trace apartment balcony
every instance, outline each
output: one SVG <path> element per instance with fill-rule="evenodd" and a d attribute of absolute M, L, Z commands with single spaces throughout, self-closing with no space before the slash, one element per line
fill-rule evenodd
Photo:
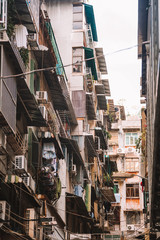
<path fill-rule="evenodd" d="M 88 117 L 88 120 L 96 120 L 95 106 L 93 98 L 93 94 L 91 93 L 86 92 L 86 109 Z"/>
<path fill-rule="evenodd" d="M 38 67 L 41 68 L 52 68 L 49 70 L 44 72 L 52 97 L 51 101 L 54 105 L 54 109 L 60 111 L 66 111 L 66 113 L 71 124 L 76 125 L 77 125 L 77 121 L 76 118 L 70 97 L 67 82 L 68 81 L 65 72 L 59 51 L 54 34 L 50 21 L 46 16 L 46 19 L 43 18 L 43 14 L 42 14 L 40 19 L 41 23 L 44 27 L 44 35 L 42 36 L 45 36 L 43 43 L 44 45 L 44 49 L 35 49 L 34 52 L 36 58 L 38 63 Z M 42 63 L 42 58 L 43 60 L 43 66 Z"/>
<path fill-rule="evenodd" d="M 98 138 L 99 136 L 100 142 L 100 149 L 104 150 L 107 149 L 107 140 L 105 134 L 104 129 L 101 128 L 103 127 L 95 127 L 95 134 Z"/>
<path fill-rule="evenodd" d="M 19 16 L 15 16 L 15 21 L 19 22 L 25 26 L 26 26 L 27 29 L 29 33 L 36 33 L 36 29 L 38 29 L 38 22 L 37 18 L 39 17 L 39 1 L 37 0 L 33 3 L 27 0 L 28 1 L 22 0 L 18 0 L 20 1 L 15 1 L 16 11 L 17 9 L 18 15 Z M 34 12 L 33 10 L 34 8 Z"/>
<path fill-rule="evenodd" d="M 85 79 L 84 77 L 85 81 L 85 88 L 87 92 L 92 92 L 93 90 L 93 78 L 91 68 L 87 67 L 85 69 Z"/>
<path fill-rule="evenodd" d="M 85 52 L 85 59 L 87 60 L 86 62 L 86 66 L 89 68 L 91 68 L 93 79 L 94 80 L 98 80 L 97 72 L 96 63 L 94 57 L 94 53 L 93 49 L 89 48 L 84 48 Z"/>
<path fill-rule="evenodd" d="M 107 201 L 110 202 L 115 202 L 116 201 L 113 189 L 112 187 L 109 187 L 105 186 L 107 187 L 102 187 L 100 190 L 101 193 L 103 198 Z"/>

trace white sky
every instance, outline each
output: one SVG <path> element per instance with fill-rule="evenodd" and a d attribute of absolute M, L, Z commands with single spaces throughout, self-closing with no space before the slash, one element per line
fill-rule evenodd
<path fill-rule="evenodd" d="M 103 48 L 104 54 L 108 53 L 133 46 L 137 44 L 138 8 L 138 0 L 90 0 L 90 4 L 94 5 L 94 10 L 97 30 L 98 36 L 98 46 Z M 106 61 L 108 72 L 107 78 L 109 79 L 111 92 L 111 96 L 114 100 L 115 104 L 119 103 L 119 100 L 125 99 L 122 101 L 126 109 L 126 113 L 129 112 L 133 114 L 137 113 L 140 108 L 140 87 L 141 65 L 141 61 L 137 57 L 137 46 L 135 48 L 125 51 L 119 53 L 113 54 L 106 56 Z"/>

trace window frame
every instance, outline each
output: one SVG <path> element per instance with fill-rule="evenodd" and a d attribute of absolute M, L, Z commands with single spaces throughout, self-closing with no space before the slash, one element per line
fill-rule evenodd
<path fill-rule="evenodd" d="M 140 168 L 139 163 L 139 159 L 135 158 L 136 159 L 132 158 L 134 159 L 130 158 L 126 158 L 125 161 L 125 171 L 128 172 L 139 172 L 139 166 Z M 138 162 L 138 167 L 136 170 L 136 165 Z M 133 169 L 132 166 L 132 165 L 134 165 Z M 129 165 L 129 167 L 126 166 Z"/>
<path fill-rule="evenodd" d="M 138 138 L 138 133 L 136 132 L 126 132 L 125 135 L 125 146 L 136 146 L 136 141 Z M 133 140 L 133 144 L 132 142 Z"/>
<path fill-rule="evenodd" d="M 73 4 L 73 12 L 72 16 L 73 14 L 72 28 L 74 31 L 79 30 L 77 31 L 82 30 L 83 30 L 83 13 L 84 12 L 83 9 L 83 5 L 79 3 L 80 4 Z M 81 14 L 81 18 L 82 18 L 81 20 L 74 20 L 74 16 L 79 15 Z M 76 7 L 81 7 L 82 10 L 80 11 L 74 11 L 75 6 Z M 74 23 L 75 25 L 77 23 L 81 23 L 81 27 L 74 27 Z"/>
<path fill-rule="evenodd" d="M 136 198 L 140 198 L 139 183 L 127 183 L 126 186 L 126 199 Z M 137 195 L 137 191 L 138 189 L 138 193 Z"/>
<path fill-rule="evenodd" d="M 83 49 L 82 47 L 72 47 L 72 73 L 75 74 L 83 74 L 83 59 L 84 54 Z M 78 56 L 75 55 L 74 57 L 74 49 L 81 49 L 82 53 L 82 55 L 80 56 L 76 55 Z M 74 58 L 81 58 L 80 62 L 81 60 L 82 62 L 77 64 L 76 65 L 76 61 L 74 64 Z M 77 67 L 78 65 L 77 70 L 80 66 L 81 70 L 82 71 L 74 71 L 74 67 L 77 65 Z"/>

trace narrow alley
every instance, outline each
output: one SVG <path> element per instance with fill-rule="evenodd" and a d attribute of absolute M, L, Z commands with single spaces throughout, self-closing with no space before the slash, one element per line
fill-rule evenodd
<path fill-rule="evenodd" d="M 160 153 L 159 149 L 160 135 L 160 87 L 159 64 L 160 40 L 160 0 L 135 0 L 137 4 L 137 18 L 135 22 L 137 26 L 137 42 L 129 47 L 109 49 L 110 55 L 131 50 L 135 48 L 137 52 L 136 59 L 141 65 L 141 72 L 138 80 L 131 76 L 130 82 L 139 81 L 139 98 L 133 96 L 135 91 L 132 84 L 129 90 L 121 81 L 121 76 L 114 82 L 110 68 L 109 55 L 99 40 L 95 11 L 99 3 L 100 14 L 103 8 L 102 20 L 105 24 L 104 15 L 108 0 L 104 4 L 90 0 L 0 0 L 0 240 L 134 240 L 138 239 L 151 240 L 160 239 Z M 130 95 L 135 104 L 139 101 L 137 112 L 133 114 L 125 102 L 123 91 Z M 132 60 L 128 58 L 122 61 L 131 64 Z M 107 38 L 113 39 L 115 35 L 109 34 Z M 107 27 L 104 31 L 103 41 L 105 41 L 105 34 Z M 129 66 L 136 72 L 133 65 Z"/>

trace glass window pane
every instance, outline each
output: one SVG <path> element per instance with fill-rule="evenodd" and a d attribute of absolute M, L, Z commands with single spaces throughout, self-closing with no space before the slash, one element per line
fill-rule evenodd
<path fill-rule="evenodd" d="M 130 197 L 130 188 L 126 188 L 126 197 Z"/>
<path fill-rule="evenodd" d="M 134 162 L 131 162 L 131 169 L 129 170 L 134 171 L 135 170 L 134 167 Z"/>
<path fill-rule="evenodd" d="M 134 188 L 131 188 L 131 197 L 134 197 Z"/>
<path fill-rule="evenodd" d="M 78 14 L 74 14 L 73 17 L 73 21 L 76 22 L 82 22 L 82 14 L 80 13 L 76 13 Z"/>
<path fill-rule="evenodd" d="M 130 138 L 130 144 L 133 145 L 134 141 L 132 135 Z"/>
<path fill-rule="evenodd" d="M 74 30 L 78 29 L 82 29 L 82 22 L 73 22 L 73 28 Z"/>
<path fill-rule="evenodd" d="M 129 137 L 126 136 L 126 145 L 129 145 Z"/>
<path fill-rule="evenodd" d="M 129 171 L 130 169 L 130 163 L 128 162 L 126 162 L 126 171 Z"/>
<path fill-rule="evenodd" d="M 73 8 L 73 13 L 82 13 L 82 6 L 78 5 L 74 5 Z"/>
<path fill-rule="evenodd" d="M 139 187 L 137 188 L 135 188 L 135 197 L 139 197 Z"/>

